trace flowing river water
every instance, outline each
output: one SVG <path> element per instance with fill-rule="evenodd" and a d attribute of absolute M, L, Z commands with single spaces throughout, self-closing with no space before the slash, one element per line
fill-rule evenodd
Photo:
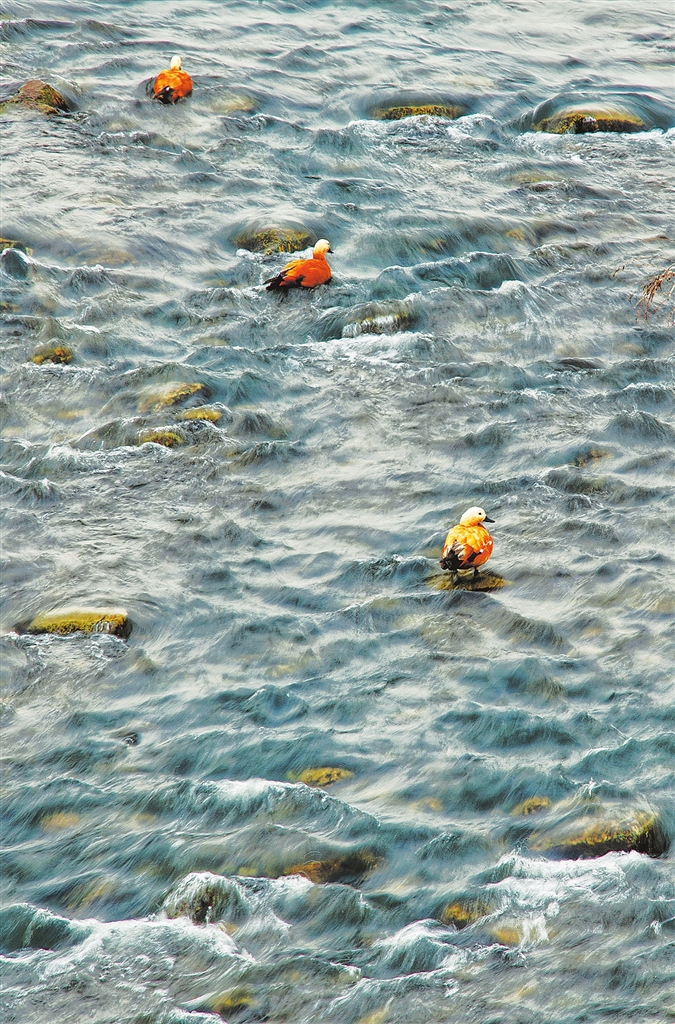
<path fill-rule="evenodd" d="M 2 839 L 0 928 L 3 1020 L 37 1024 L 195 1024 L 266 1021 L 299 1024 L 552 1024 L 675 1021 L 674 587 L 675 379 L 669 311 L 636 317 L 640 285 L 674 259 L 675 142 L 670 3 L 593 0 L 367 0 L 356 2 L 7 0 L 2 6 L 3 101 L 34 77 L 61 91 L 72 113 L 3 109 L 2 237 L 21 244 L 2 254 Z M 479 583 L 452 582 L 437 565 L 445 532 L 474 503 L 489 511 L 496 550 Z M 295 250 L 329 238 L 332 283 L 281 297 L 261 287 Z M 62 608 L 126 609 L 132 633 L 27 634 L 13 627 Z M 558 133 L 534 129 L 578 104 L 634 118 L 641 130 Z M 194 80 L 194 95 L 173 107 L 151 102 L 146 84 L 177 52 Z"/>

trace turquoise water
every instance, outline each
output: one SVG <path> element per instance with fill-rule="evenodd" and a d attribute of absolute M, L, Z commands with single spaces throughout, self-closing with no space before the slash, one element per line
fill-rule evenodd
<path fill-rule="evenodd" d="M 9 1021 L 183 1024 L 212 1022 L 558 1024 L 674 1020 L 675 992 L 673 524 L 675 411 L 673 335 L 665 309 L 644 321 L 635 312 L 642 283 L 673 260 L 672 8 L 669 4 L 500 2 L 236 3 L 37 3 L 2 6 L 3 100 L 29 78 L 48 79 L 75 107 L 69 116 L 3 113 L 2 235 L 27 247 L 2 261 L 2 837 L 0 933 L 3 1019 Z M 331 240 L 332 284 L 279 299 L 262 288 L 288 256 L 252 250 L 254 231 L 272 225 Z M 474 503 L 496 520 L 487 589 L 452 588 L 437 566 L 445 531 Z M 54 608 L 124 607 L 134 624 L 130 637 L 18 635 L 13 624 Z M 530 130 L 539 118 L 577 103 L 630 112 L 645 131 L 556 135 Z M 580 858 L 559 837 L 597 823 L 648 823 L 649 841 Z M 177 51 L 195 81 L 192 98 L 172 108 L 150 103 L 145 85 Z M 376 120 L 378 108 L 416 104 L 457 105 L 463 116 Z M 70 346 L 71 364 L 31 363 L 38 347 Z M 331 767 L 343 776 L 321 788 L 299 781 L 303 771 Z M 143 440 L 159 429 L 174 434 L 173 448 Z M 197 385 L 172 405 L 163 388 Z M 205 403 L 217 420 L 180 418 Z"/>

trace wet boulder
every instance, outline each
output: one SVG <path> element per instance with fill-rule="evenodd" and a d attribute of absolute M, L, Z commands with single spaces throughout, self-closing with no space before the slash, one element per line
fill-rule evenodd
<path fill-rule="evenodd" d="M 317 884 L 323 884 L 331 882 L 358 882 L 377 867 L 381 863 L 383 858 L 372 850 L 355 850 L 344 854 L 294 865 L 283 871 L 284 875 L 300 874 Z"/>
<path fill-rule="evenodd" d="M 55 364 L 69 364 L 73 358 L 73 351 L 69 346 L 60 344 L 47 344 L 39 347 L 30 358 L 31 363 L 41 365 L 47 362 Z"/>
<path fill-rule="evenodd" d="M 267 255 L 279 252 L 299 252 L 314 244 L 319 236 L 315 232 L 298 222 L 276 223 L 253 221 L 248 225 L 241 228 L 232 236 L 232 242 L 236 247 Z"/>
<path fill-rule="evenodd" d="M 590 805 L 579 812 L 565 815 L 562 821 L 555 815 L 549 828 L 544 822 L 530 837 L 528 847 L 530 851 L 561 859 L 576 859 L 600 857 L 610 852 L 628 852 L 633 851 L 655 857 L 661 856 L 668 849 L 669 843 L 659 816 L 656 812 L 650 809 L 631 809 L 606 807 L 599 805 Z"/>
<path fill-rule="evenodd" d="M 208 390 L 204 384 L 196 382 L 177 382 L 173 381 L 166 385 L 146 390 L 139 398 L 138 405 L 138 413 L 158 412 L 174 406 L 184 404 L 187 400 L 195 397 L 201 400 L 208 398 Z"/>
<path fill-rule="evenodd" d="M 461 898 L 444 907 L 439 916 L 442 923 L 460 930 L 491 914 L 495 908 L 484 900 L 476 898 Z"/>
<path fill-rule="evenodd" d="M 219 421 L 223 416 L 223 412 L 212 406 L 200 406 L 184 410 L 178 414 L 177 419 L 181 421 L 198 420 L 208 421 L 214 423 Z"/>
<path fill-rule="evenodd" d="M 0 264 L 4 273 L 13 278 L 22 280 L 27 278 L 30 265 L 30 261 L 23 248 L 16 246 L 9 246 L 4 248 L 0 256 Z"/>
<path fill-rule="evenodd" d="M 81 609 L 72 609 L 56 610 L 40 614 L 15 626 L 16 632 L 35 635 L 50 634 L 63 636 L 78 633 L 92 634 L 101 633 L 112 635 L 125 639 L 131 634 L 132 624 L 127 612 L 121 609 Z"/>
<path fill-rule="evenodd" d="M 53 114 L 69 112 L 73 109 L 69 101 L 53 87 L 38 79 L 28 80 L 13 96 L 0 105 L 0 112 L 7 112 L 15 108 L 34 110 L 48 114 Z"/>
<path fill-rule="evenodd" d="M 532 130 L 555 134 L 584 134 L 600 132 L 631 133 L 646 131 L 650 127 L 642 116 L 625 103 L 582 101 L 565 102 L 560 97 L 540 104 L 532 114 L 531 126 Z"/>
<path fill-rule="evenodd" d="M 301 782 L 310 787 L 317 788 L 321 788 L 352 777 L 354 773 L 344 768 L 336 767 L 322 767 L 318 768 L 309 768 L 302 771 L 298 774 L 291 772 L 287 775 L 290 781 L 294 781 Z"/>
<path fill-rule="evenodd" d="M 140 431 L 136 437 L 135 443 L 140 446 L 146 443 L 152 443 L 160 445 L 167 448 L 179 447 L 187 443 L 184 436 L 175 430 L 164 428 L 165 429 L 148 429 Z"/>
<path fill-rule="evenodd" d="M 407 104 L 376 108 L 372 111 L 371 118 L 379 120 L 400 120 L 405 118 L 424 115 L 449 119 L 455 119 L 462 115 L 463 111 L 462 107 L 444 104 L 432 103 L 423 103 L 419 104 Z"/>
<path fill-rule="evenodd" d="M 510 813 L 515 816 L 528 816 L 542 811 L 548 808 L 551 804 L 550 797 L 534 796 L 523 801 L 514 807 Z"/>

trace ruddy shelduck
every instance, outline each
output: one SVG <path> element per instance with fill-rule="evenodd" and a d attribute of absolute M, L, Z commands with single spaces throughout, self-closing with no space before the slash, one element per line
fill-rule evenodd
<path fill-rule="evenodd" d="M 192 94 L 193 84 L 192 79 L 182 68 L 182 59 L 177 55 L 172 58 L 169 69 L 160 72 L 156 77 L 153 83 L 153 98 L 165 104 L 172 104 Z"/>
<path fill-rule="evenodd" d="M 482 508 L 475 506 L 468 509 L 462 516 L 459 524 L 453 527 L 448 533 L 443 546 L 440 563 L 442 568 L 450 570 L 454 575 L 461 570 L 474 569 L 474 575 L 477 575 L 479 566 L 487 562 L 493 551 L 494 541 L 483 522 L 494 523 Z"/>
<path fill-rule="evenodd" d="M 312 288 L 331 281 L 331 270 L 326 259 L 326 252 L 333 252 L 327 239 L 319 239 L 314 246 L 312 258 L 308 259 L 295 259 L 286 264 L 279 274 L 265 282 L 268 290 L 276 290 L 297 287 Z"/>

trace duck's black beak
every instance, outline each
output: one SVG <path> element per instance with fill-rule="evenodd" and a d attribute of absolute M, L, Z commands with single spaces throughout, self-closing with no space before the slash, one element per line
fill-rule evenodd
<path fill-rule="evenodd" d="M 496 521 L 486 515 L 484 518 L 484 522 L 490 523 L 494 523 Z"/>
<path fill-rule="evenodd" d="M 327 251 L 330 253 L 334 253 L 334 250 L 331 248 L 330 247 Z"/>

